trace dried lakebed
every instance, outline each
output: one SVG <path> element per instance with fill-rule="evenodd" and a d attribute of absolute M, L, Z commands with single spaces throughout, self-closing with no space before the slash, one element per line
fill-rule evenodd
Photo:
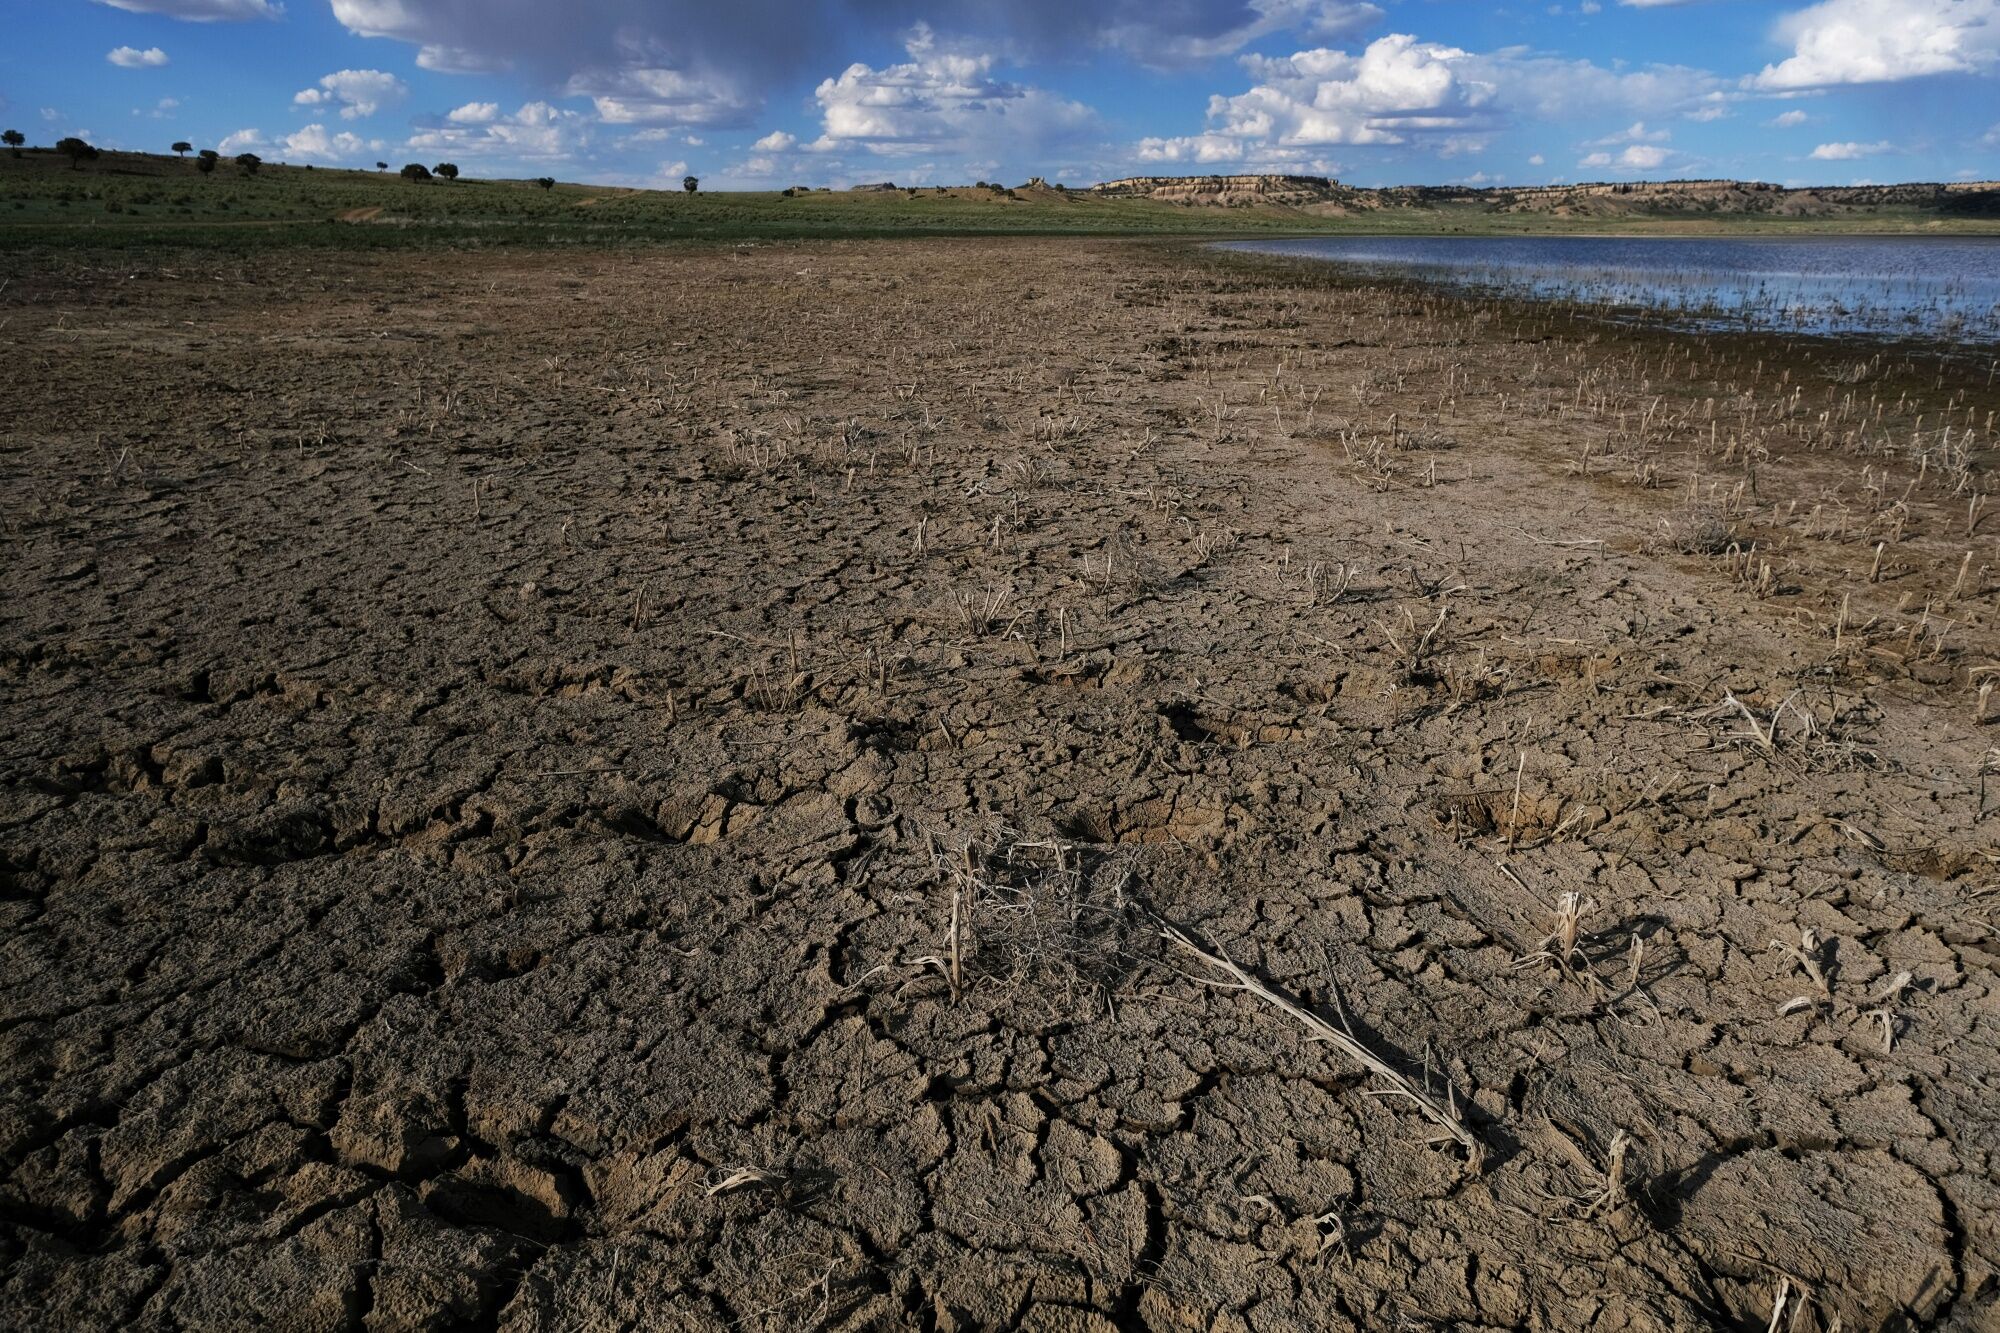
<path fill-rule="evenodd" d="M 821 244 L 607 254 L 316 256 L 31 266 L 2 291 L 4 516 L 0 1201 L 0 1322 L 18 1329 L 431 1328 L 1766 1328 L 1988 1328 L 2000 1299 L 1994 809 L 2000 806 L 1991 413 L 1985 367 L 1829 344 L 1607 332 L 1556 310 L 1428 295 L 1175 246 L 1038 240 Z"/>

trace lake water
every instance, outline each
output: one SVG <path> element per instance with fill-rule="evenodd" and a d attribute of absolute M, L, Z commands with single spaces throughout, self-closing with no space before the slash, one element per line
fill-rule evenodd
<path fill-rule="evenodd" d="M 1327 260 L 1371 276 L 1412 278 L 1471 290 L 1610 307 L 1621 315 L 1701 328 L 1898 336 L 1957 343 L 2000 343 L 2000 238 L 1890 238 L 1822 237 L 1806 239 L 1617 237 L 1365 237 L 1357 236 L 1226 242 L 1221 248 Z"/>

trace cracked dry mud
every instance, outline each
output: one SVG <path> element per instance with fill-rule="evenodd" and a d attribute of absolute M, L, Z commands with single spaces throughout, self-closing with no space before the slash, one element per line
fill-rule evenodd
<path fill-rule="evenodd" d="M 9 1328 L 1688 1329 L 1785 1328 L 1994 1328 L 2000 1295 L 1993 730 L 1977 718 L 1996 643 L 1994 524 L 1968 509 L 1990 453 L 1944 465 L 1915 446 L 2000 407 L 1986 367 L 1836 346 L 1620 332 L 1564 314 L 1435 297 L 1175 245 L 929 241 L 557 254 L 317 255 L 35 264 L 3 291 L 5 512 L 2 1322 Z M 1485 1148 L 1483 1171 L 1331 1047 L 1159 940 L 1158 921 L 1189 931 L 1453 1102 Z M 1585 904 L 1574 953 L 1543 943 L 1566 893 Z"/>

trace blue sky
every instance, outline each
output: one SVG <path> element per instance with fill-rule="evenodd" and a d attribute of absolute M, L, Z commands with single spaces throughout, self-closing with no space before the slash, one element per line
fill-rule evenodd
<path fill-rule="evenodd" d="M 1359 184 L 1494 183 L 1722 176 L 1805 183 L 2000 178 L 2000 0 L 1582 0 L 1498 5 L 1434 0 L 454 0 L 13 0 L 0 67 L 0 121 L 42 144 L 77 133 L 102 146 L 163 151 L 173 141 L 323 165 L 456 161 L 468 175 L 537 175 L 629 185 L 675 184 L 690 171 L 712 188 L 1046 177 L 1080 185 L 1123 174 L 1263 170 L 1333 175 Z"/>

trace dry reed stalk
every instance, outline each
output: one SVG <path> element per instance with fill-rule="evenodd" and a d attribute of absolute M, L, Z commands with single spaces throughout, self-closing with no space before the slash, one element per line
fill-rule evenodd
<path fill-rule="evenodd" d="M 1511 849 L 1516 845 L 1519 823 L 1523 779 L 1525 770 L 1525 749 L 1518 752 L 1517 776 L 1514 786 L 1507 836 L 1507 846 Z"/>
<path fill-rule="evenodd" d="M 1522 968 L 1544 961 L 1553 961 L 1565 976 L 1595 989 L 1600 983 L 1580 948 L 1580 920 L 1597 906 L 1574 890 L 1562 894 L 1554 911 L 1551 932 L 1538 943 L 1535 951 L 1516 960 L 1514 966 Z M 1580 970 L 1576 965 L 1580 960 L 1584 965 Z"/>
<path fill-rule="evenodd" d="M 1798 995 L 1782 1004 L 1778 1011 L 1781 1016 L 1802 1009 L 1833 1009 L 1834 1001 L 1830 980 L 1820 961 L 1821 944 L 1817 931 L 1810 927 L 1801 928 L 1800 940 L 1797 946 L 1775 939 L 1770 942 L 1770 947 L 1784 951 L 1811 980 L 1819 992 L 1818 996 Z"/>
<path fill-rule="evenodd" d="M 1625 1166 L 1629 1145 L 1629 1136 L 1621 1129 L 1615 1132 L 1608 1148 L 1604 1187 L 1591 1200 L 1582 1215 L 1588 1219 L 1601 1211 L 1607 1214 L 1615 1213 L 1623 1204 L 1625 1197 Z"/>
<path fill-rule="evenodd" d="M 1440 1129 L 1439 1137 L 1454 1140 L 1467 1152 L 1467 1169 L 1476 1175 L 1483 1167 L 1485 1147 L 1458 1112 L 1455 1095 L 1448 1087 L 1446 1101 L 1441 1101 L 1392 1067 L 1349 1032 L 1335 1026 L 1276 991 L 1225 956 L 1202 949 L 1175 926 L 1161 922 L 1161 937 L 1231 979 L 1226 981 L 1197 978 L 1213 988 L 1246 992 L 1285 1014 L 1306 1029 L 1310 1041 L 1329 1043 L 1388 1085 L 1385 1094 L 1406 1098 Z"/>

